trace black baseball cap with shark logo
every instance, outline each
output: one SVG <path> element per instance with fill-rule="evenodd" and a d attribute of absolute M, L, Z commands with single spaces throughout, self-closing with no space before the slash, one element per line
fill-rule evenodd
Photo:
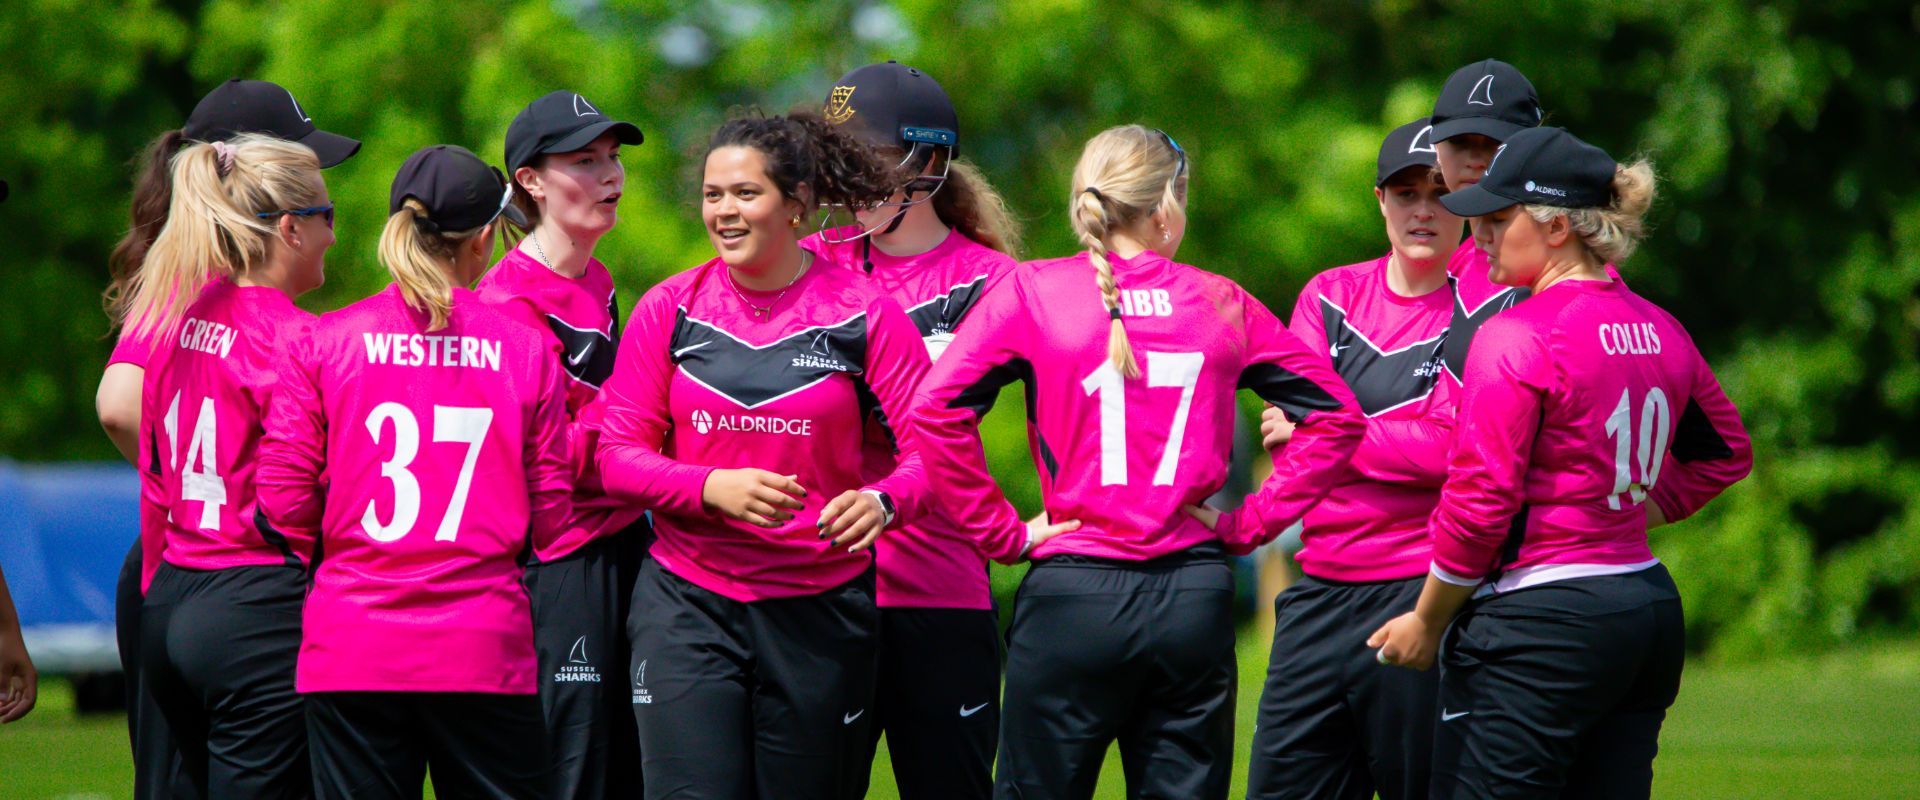
<path fill-rule="evenodd" d="M 917 144 L 946 146 L 951 154 L 957 154 L 959 134 L 957 111 L 943 88 L 930 76 L 920 70 L 890 60 L 857 68 L 836 82 L 822 110 L 822 117 L 832 125 L 844 125 L 857 136 L 874 145 L 912 148 Z"/>
<path fill-rule="evenodd" d="M 505 147 L 506 169 L 509 174 L 535 160 L 540 154 L 573 152 L 584 148 L 602 135 L 611 131 L 622 145 L 639 145 L 645 140 L 641 130 L 632 123 L 614 120 L 601 113 L 597 107 L 577 92 L 559 90 L 547 94 L 530 103 L 515 116 L 508 128 Z"/>
<path fill-rule="evenodd" d="M 187 139 L 207 142 L 224 141 L 245 133 L 260 133 L 304 145 L 315 152 L 322 168 L 332 167 L 352 156 L 362 146 L 359 141 L 318 129 L 287 88 L 271 82 L 233 78 L 221 84 L 207 94 L 194 108 L 182 130 Z"/>
<path fill-rule="evenodd" d="M 1463 134 L 1480 134 L 1504 142 L 1519 131 L 1539 126 L 1543 119 L 1539 98 L 1532 84 L 1518 69 L 1502 61 L 1487 59 L 1460 68 L 1450 75 L 1436 99 L 1431 116 L 1431 140 L 1436 143 Z"/>
<path fill-rule="evenodd" d="M 1499 148 L 1480 182 L 1440 198 L 1447 210 L 1464 217 L 1483 216 L 1518 204 L 1541 205 L 1575 209 L 1605 207 L 1612 201 L 1617 162 L 1602 150 L 1579 139 L 1563 128 L 1543 127 L 1520 131 Z"/>
<path fill-rule="evenodd" d="M 1380 187 L 1401 170 L 1413 167 L 1433 168 L 1437 165 L 1436 152 L 1431 134 L 1433 127 L 1429 118 L 1424 117 L 1398 127 L 1390 132 L 1382 143 L 1376 162 L 1376 188 Z"/>

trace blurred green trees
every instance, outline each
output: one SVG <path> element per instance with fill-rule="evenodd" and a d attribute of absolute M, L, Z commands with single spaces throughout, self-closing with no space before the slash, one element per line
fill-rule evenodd
<path fill-rule="evenodd" d="M 1652 240 L 1623 270 L 1636 289 L 1677 314 L 1713 360 L 1756 437 L 1756 474 L 1699 517 L 1655 536 L 1685 590 L 1696 644 L 1729 655 L 1821 645 L 1879 628 L 1912 631 L 1920 621 L 1920 228 L 1919 6 L 1905 2 L 1745 3 L 1732 0 L 1304 3 L 913 0 L 790 4 L 752 0 L 572 0 L 461 4 L 407 0 L 95 2 L 15 0 L 0 7 L 0 174 L 14 186 L 0 213 L 9 237 L 0 283 L 0 452 L 24 461 L 112 457 L 89 402 L 111 341 L 98 301 L 108 249 L 125 225 L 130 158 L 161 129 L 177 126 L 204 90 L 230 75 L 270 79 L 290 87 L 321 126 L 365 140 L 361 155 L 326 174 L 341 216 L 327 287 L 306 298 L 309 309 L 332 309 L 385 283 L 373 255 L 391 172 L 412 149 L 437 142 L 461 143 L 498 162 L 506 124 L 521 105 L 549 89 L 571 88 L 646 130 L 647 143 L 624 153 L 630 173 L 619 226 L 599 247 L 629 305 L 657 279 L 710 257 L 692 201 L 694 172 L 707 133 L 734 107 L 816 104 L 837 75 L 867 61 L 896 57 L 938 76 L 961 108 L 964 153 L 984 167 L 1030 224 L 1030 254 L 1055 256 L 1074 247 L 1063 216 L 1066 180 L 1081 141 L 1105 126 L 1135 120 L 1167 129 L 1194 155 L 1193 222 L 1182 259 L 1234 276 L 1285 314 L 1299 285 L 1317 270 L 1378 255 L 1385 245 L 1367 183 L 1379 136 L 1423 112 L 1452 68 L 1491 55 L 1517 64 L 1539 87 L 1549 118 L 1616 154 L 1650 153 L 1665 179 Z M 1018 502 L 1035 507 L 1015 394 L 990 424 L 994 461 Z"/>

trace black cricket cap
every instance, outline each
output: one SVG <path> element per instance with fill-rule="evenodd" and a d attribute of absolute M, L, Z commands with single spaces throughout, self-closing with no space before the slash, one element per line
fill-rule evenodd
<path fill-rule="evenodd" d="M 199 101 L 183 127 L 183 133 L 188 139 L 207 142 L 224 141 L 245 133 L 260 133 L 304 145 L 315 152 L 322 168 L 332 167 L 353 156 L 362 145 L 359 141 L 318 129 L 288 90 L 272 82 L 233 78 L 219 85 Z"/>
<path fill-rule="evenodd" d="M 1432 140 L 1438 142 L 1466 133 L 1482 134 L 1499 141 L 1505 141 L 1520 131 L 1538 126 L 1544 118 L 1538 96 L 1533 86 L 1518 69 L 1502 61 L 1487 59 L 1460 68 L 1450 75 L 1436 99 L 1431 119 L 1433 125 Z"/>
<path fill-rule="evenodd" d="M 409 197 L 419 200 L 428 209 L 423 226 L 431 231 L 457 232 L 475 229 L 503 215 L 516 226 L 526 227 L 526 219 L 518 209 L 507 202 L 511 195 L 511 185 L 504 174 L 464 148 L 452 145 L 435 145 L 416 151 L 400 167 L 390 191 L 389 214 L 397 213 Z"/>
<path fill-rule="evenodd" d="M 941 86 L 930 76 L 920 70 L 891 61 L 860 67 L 842 77 L 832 89 L 822 111 L 823 118 L 832 125 L 847 125 L 856 136 L 876 146 L 903 146 L 909 149 L 916 143 L 945 146 L 957 155 L 959 132 L 957 111 Z"/>
<path fill-rule="evenodd" d="M 1520 131 L 1500 147 L 1479 183 L 1441 197 L 1442 205 L 1459 216 L 1483 216 L 1517 204 L 1544 205 L 1575 209 L 1604 207 L 1612 203 L 1612 185 L 1617 168 L 1616 161 L 1600 149 L 1582 141 L 1561 127 L 1541 127 Z"/>
<path fill-rule="evenodd" d="M 1399 127 L 1390 132 L 1382 143 L 1376 162 L 1376 188 L 1382 186 L 1394 175 L 1403 169 L 1411 167 L 1423 167 L 1432 168 L 1437 165 L 1430 118 L 1424 117 Z"/>
<path fill-rule="evenodd" d="M 505 147 L 506 167 L 509 173 L 529 164 L 540 154 L 572 152 L 583 149 L 606 132 L 614 132 L 618 141 L 625 145 L 639 145 L 645 140 L 641 130 L 635 124 L 610 119 L 577 92 L 558 90 L 547 94 L 530 103 L 515 116 L 508 128 Z"/>

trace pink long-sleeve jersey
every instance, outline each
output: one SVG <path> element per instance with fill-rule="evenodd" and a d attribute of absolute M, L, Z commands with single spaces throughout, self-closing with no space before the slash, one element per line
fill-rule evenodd
<path fill-rule="evenodd" d="M 851 553 L 817 537 L 817 516 L 827 502 L 847 490 L 871 489 L 886 492 L 898 506 L 897 524 L 915 520 L 928 493 L 918 454 L 909 446 L 892 473 L 876 481 L 863 480 L 861 452 L 868 419 L 876 405 L 887 421 L 904 419 L 911 395 L 927 366 L 926 348 L 898 305 L 856 272 L 831 263 L 816 263 L 782 292 L 754 292 L 733 284 L 723 261 L 715 259 L 654 286 L 636 305 L 620 345 L 614 373 L 603 390 L 607 409 L 597 459 L 608 492 L 652 510 L 657 539 L 650 552 L 663 569 L 710 591 L 744 602 L 821 593 L 853 579 L 873 563 L 866 553 Z M 808 492 L 803 507 L 784 525 L 771 529 L 726 519 L 703 507 L 702 491 L 713 469 L 750 467 L 793 476 Z M 762 316 L 749 306 L 774 309 Z"/>
<path fill-rule="evenodd" d="M 153 483 L 155 525 L 143 532 L 143 558 L 152 562 L 148 576 L 161 559 L 172 565 L 198 570 L 277 564 L 304 566 L 312 555 L 312 535 L 288 535 L 257 521 L 255 479 L 264 418 L 283 377 L 279 375 L 287 342 L 303 337 L 315 317 L 297 308 L 283 291 L 266 287 L 243 287 L 221 278 L 208 285 L 188 308 L 180 324 L 159 337 L 147 364 L 142 391 L 141 430 Z"/>
<path fill-rule="evenodd" d="M 395 286 L 372 296 L 319 319 L 309 337 L 291 345 L 283 384 L 272 401 L 258 475 L 260 505 L 275 526 L 291 535 L 320 535 L 320 554 L 306 608 L 296 682 L 299 691 L 419 691 L 527 694 L 536 691 L 531 620 L 517 557 L 557 536 L 570 511 L 565 397 L 557 354 L 539 334 L 463 288 L 455 288 L 449 325 L 427 332 L 425 315 L 408 308 Z"/>
<path fill-rule="evenodd" d="M 140 577 L 140 590 L 143 595 L 149 587 L 164 553 L 165 527 L 164 488 L 160 481 L 160 467 L 154 454 L 156 442 L 143 430 L 138 437 L 135 462 L 140 481 L 138 512 L 139 545 L 142 549 L 142 573 Z M 152 357 L 152 343 L 148 337 L 136 337 L 123 328 L 107 362 L 108 366 L 124 363 L 146 370 Z M 140 405 L 145 406 L 144 377 Z"/>
<path fill-rule="evenodd" d="M 936 247 L 914 256 L 891 256 L 864 239 L 842 244 L 829 244 L 820 236 L 810 237 L 802 245 L 827 255 L 832 262 L 864 271 L 872 282 L 904 308 L 927 347 L 929 357 L 937 361 L 970 311 L 989 286 L 1013 268 L 1014 259 L 952 230 Z M 985 518 L 965 520 L 934 512 L 887 534 L 876 546 L 878 604 L 883 607 L 958 608 L 991 609 L 991 597 L 986 564 L 974 534 L 997 521 Z M 897 455 L 885 439 L 869 435 L 865 449 L 863 474 L 871 481 L 891 472 Z M 857 231 L 850 228 L 836 232 L 844 236 Z"/>
<path fill-rule="evenodd" d="M 567 393 L 568 431 L 573 462 L 572 513 L 559 536 L 534 554 L 542 563 L 564 557 L 587 543 L 620 530 L 639 518 L 644 509 L 606 494 L 594 460 L 605 407 L 596 401 L 600 388 L 612 373 L 619 336 L 619 313 L 613 280 L 603 263 L 589 258 L 584 273 L 577 279 L 562 277 L 519 250 L 512 250 L 479 281 L 476 292 L 483 301 L 499 305 L 545 334 L 551 346 L 558 349 Z"/>
<path fill-rule="evenodd" d="M 1669 520 L 1683 520 L 1748 472 L 1753 458 L 1738 414 L 1683 328 L 1667 313 L 1614 281 L 1567 280 L 1556 284 L 1482 325 L 1466 363 L 1459 421 L 1446 484 L 1431 520 L 1436 577 L 1470 586 L 1498 572 L 1493 590 L 1503 591 L 1566 578 L 1634 571 L 1655 564 L 1646 536 L 1646 500 L 1655 501 Z"/>
<path fill-rule="evenodd" d="M 1446 287 L 1417 297 L 1400 296 L 1388 286 L 1389 255 L 1321 272 L 1306 284 L 1294 308 L 1290 328 L 1307 346 L 1326 357 L 1354 395 L 1367 420 L 1366 434 L 1341 482 L 1304 517 L 1303 548 L 1295 557 L 1304 573 L 1320 578 L 1350 582 L 1400 580 L 1425 575 L 1432 558 L 1426 522 L 1438 500 L 1452 431 L 1454 402 L 1446 383 L 1439 380 L 1441 351 L 1452 315 L 1452 294 Z"/>
<path fill-rule="evenodd" d="M 989 290 L 929 376 L 915 402 L 913 433 L 925 451 L 940 502 L 958 519 L 1001 518 L 995 529 L 1007 527 L 1012 512 L 988 473 L 975 428 L 1005 384 L 1020 379 L 1027 385 L 1030 442 L 1040 474 L 1045 509 L 1053 520 L 1080 519 L 1083 527 L 1036 546 L 1033 557 L 1073 554 L 1124 560 L 1147 560 L 1218 538 L 1240 553 L 1276 536 L 1332 488 L 1363 436 L 1364 423 L 1351 394 L 1320 355 L 1310 350 L 1236 283 L 1150 252 L 1112 261 L 1124 323 L 1142 375 L 1128 381 L 1108 359 L 1109 313 L 1096 288 L 1094 269 L 1086 254 L 1023 264 Z M 1282 454 L 1283 469 L 1212 531 L 1180 510 L 1183 504 L 1201 504 L 1225 482 L 1237 389 L 1250 389 L 1285 410 L 1300 426 Z"/>

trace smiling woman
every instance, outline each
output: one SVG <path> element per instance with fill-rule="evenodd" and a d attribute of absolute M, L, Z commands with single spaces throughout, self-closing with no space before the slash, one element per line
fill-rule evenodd
<path fill-rule="evenodd" d="M 804 215 L 823 206 L 869 207 L 890 195 L 899 181 L 869 147 L 810 115 L 735 118 L 713 134 L 704 167 L 700 214 L 719 257 L 660 283 L 637 304 L 609 383 L 598 465 L 610 493 L 651 509 L 658 538 L 636 584 L 629 622 L 633 662 L 653 667 L 629 675 L 647 783 L 699 789 L 698 797 L 857 795 L 869 768 L 879 622 L 871 546 L 882 529 L 911 522 L 927 501 L 919 452 L 907 446 L 891 470 L 863 470 L 858 455 L 866 445 L 896 446 L 889 420 L 900 420 L 929 360 L 918 330 L 892 298 L 846 263 L 819 264 L 798 242 Z M 996 546 L 1011 558 L 1024 546 L 1024 532 L 1009 528 Z"/>

